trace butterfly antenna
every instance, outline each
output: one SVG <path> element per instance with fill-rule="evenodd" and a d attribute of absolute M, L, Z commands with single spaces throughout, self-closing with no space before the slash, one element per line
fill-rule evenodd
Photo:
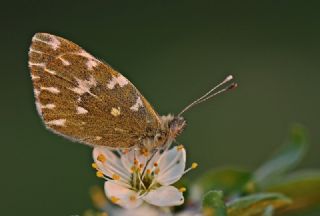
<path fill-rule="evenodd" d="M 178 115 L 178 116 L 182 116 L 181 115 L 192 107 L 205 101 L 221 93 L 235 88 L 238 86 L 237 83 L 232 83 L 226 87 L 218 91 L 214 92 L 216 90 L 220 87 L 224 85 L 233 79 L 233 77 L 234 76 L 230 75 L 226 77 L 222 82 L 215 86 L 202 96 L 191 103 L 182 110 Z"/>
<path fill-rule="evenodd" d="M 152 152 L 151 156 L 149 158 L 146 163 L 141 175 L 143 180 L 144 176 L 144 175 L 147 167 L 155 155 L 156 155 L 157 149 L 153 149 Z"/>

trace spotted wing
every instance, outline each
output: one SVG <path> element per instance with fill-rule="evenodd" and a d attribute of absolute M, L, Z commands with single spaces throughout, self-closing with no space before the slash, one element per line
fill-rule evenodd
<path fill-rule="evenodd" d="M 33 36 L 29 54 L 29 65 L 34 88 L 37 109 L 39 114 L 47 127 L 53 131 L 70 139 L 92 145 L 100 145 L 118 148 L 126 148 L 139 144 L 148 131 L 156 130 L 160 125 L 158 115 L 150 105 L 134 86 L 130 81 L 107 65 L 98 60 L 77 45 L 63 38 L 45 33 L 38 33 Z"/>

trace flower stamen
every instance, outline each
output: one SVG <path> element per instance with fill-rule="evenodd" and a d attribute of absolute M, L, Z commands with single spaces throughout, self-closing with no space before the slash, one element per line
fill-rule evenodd
<path fill-rule="evenodd" d="M 183 193 L 184 192 L 187 190 L 185 187 L 182 187 L 178 190 Z"/>
<path fill-rule="evenodd" d="M 193 161 L 191 168 L 194 169 L 198 167 L 198 163 L 194 162 Z"/>
<path fill-rule="evenodd" d="M 97 158 L 97 160 L 101 162 L 102 163 L 104 163 L 106 161 L 106 157 L 102 154 L 99 154 Z"/>
<path fill-rule="evenodd" d="M 180 151 L 185 148 L 184 147 L 183 145 L 178 145 L 180 146 L 176 146 L 177 150 Z"/>
<path fill-rule="evenodd" d="M 142 179 L 141 180 L 141 175 L 138 175 L 138 176 L 140 183 L 140 187 L 141 185 L 144 189 L 145 191 L 147 189 Z"/>
<path fill-rule="evenodd" d="M 193 162 L 191 166 L 192 167 L 190 167 L 184 171 L 184 175 L 185 174 L 190 171 L 190 170 L 195 169 L 198 167 L 198 163 Z"/>
<path fill-rule="evenodd" d="M 120 199 L 114 196 L 111 196 L 111 202 L 116 203 L 120 200 Z"/>
<path fill-rule="evenodd" d="M 98 170 L 96 173 L 96 176 L 100 178 L 104 178 L 105 177 L 103 173 L 102 172 Z"/>
<path fill-rule="evenodd" d="M 121 177 L 119 175 L 115 174 L 113 174 L 112 177 L 112 179 L 116 180 L 120 180 Z"/>
<path fill-rule="evenodd" d="M 131 200 L 132 202 L 137 200 L 137 197 L 135 195 L 131 195 L 129 198 L 130 202 Z"/>
<path fill-rule="evenodd" d="M 154 171 L 155 174 L 158 175 L 160 171 L 159 167 L 158 169 L 157 167 Z"/>
<path fill-rule="evenodd" d="M 91 164 L 92 168 L 97 169 L 97 164 L 95 163 L 93 163 Z"/>
<path fill-rule="evenodd" d="M 151 170 L 149 169 L 147 169 L 146 172 L 149 176 L 151 174 Z"/>
<path fill-rule="evenodd" d="M 193 163 L 189 168 L 185 170 L 186 158 L 186 153 L 183 144 L 172 148 L 156 148 L 151 151 L 147 149 L 136 148 L 127 150 L 110 150 L 106 148 L 99 147 L 95 147 L 93 155 L 95 162 L 90 165 L 96 170 L 97 177 L 105 179 L 105 191 L 107 196 L 112 202 L 124 207 L 130 207 L 133 205 L 141 205 L 142 201 L 141 199 L 151 193 L 155 193 L 159 190 L 165 192 L 171 190 L 169 186 L 180 179 L 184 173 L 196 168 L 199 164 Z M 177 195 L 170 197 L 166 197 L 172 205 L 181 204 L 183 203 L 183 194 L 187 189 L 184 187 L 178 188 L 174 191 L 169 192 Z M 154 204 L 161 206 L 161 197 L 154 196 L 154 201 L 144 200 L 143 201 L 151 203 L 155 202 L 160 204 Z"/>
<path fill-rule="evenodd" d="M 145 156 L 146 157 L 150 156 L 149 155 L 149 151 L 145 148 L 141 148 L 140 153 L 140 154 Z"/>

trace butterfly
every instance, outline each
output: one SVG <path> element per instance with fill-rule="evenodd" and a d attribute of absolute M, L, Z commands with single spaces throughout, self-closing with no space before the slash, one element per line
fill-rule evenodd
<path fill-rule="evenodd" d="M 74 43 L 63 38 L 47 33 L 36 33 L 33 37 L 29 52 L 29 66 L 32 79 L 37 110 L 46 127 L 55 133 L 77 142 L 95 146 L 103 146 L 122 149 L 136 147 L 141 147 L 152 149 L 168 145 L 182 132 L 186 125 L 186 120 L 180 115 L 192 107 L 222 92 L 235 88 L 238 84 L 234 83 L 218 91 L 213 92 L 218 88 L 234 78 L 229 75 L 225 80 L 189 105 L 176 116 L 170 115 L 160 116 L 132 83 L 109 65 L 96 58 Z"/>

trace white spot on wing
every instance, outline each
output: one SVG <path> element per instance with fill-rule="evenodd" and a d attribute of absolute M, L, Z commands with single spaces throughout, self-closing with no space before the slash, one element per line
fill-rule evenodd
<path fill-rule="evenodd" d="M 120 115 L 121 113 L 120 107 L 116 108 L 113 107 L 111 110 L 111 114 L 116 117 Z"/>
<path fill-rule="evenodd" d="M 29 51 L 29 53 L 34 52 L 34 53 L 43 54 L 43 52 L 30 48 Z"/>
<path fill-rule="evenodd" d="M 46 67 L 46 64 L 44 63 L 34 63 L 29 61 L 29 63 L 28 61 L 29 67 L 36 66 L 44 68 Z"/>
<path fill-rule="evenodd" d="M 98 65 L 98 63 L 96 61 L 92 60 L 88 60 L 86 64 L 89 70 L 92 70 L 94 67 Z"/>
<path fill-rule="evenodd" d="M 94 66 L 95 68 L 97 66 L 97 62 L 91 59 L 89 59 L 86 64 L 86 65 L 90 71 L 91 70 L 93 69 Z"/>
<path fill-rule="evenodd" d="M 56 94 L 60 93 L 60 90 L 58 88 L 54 87 L 41 87 L 41 90 L 45 90 L 50 92 Z"/>
<path fill-rule="evenodd" d="M 32 80 L 40 79 L 40 77 L 32 74 L 31 75 Z"/>
<path fill-rule="evenodd" d="M 62 61 L 63 65 L 67 66 L 71 65 L 71 63 L 60 56 L 60 57 L 57 58 L 60 59 Z"/>
<path fill-rule="evenodd" d="M 54 109 L 56 107 L 55 104 L 48 104 L 44 105 L 41 105 L 41 109 L 45 108 L 50 109 Z"/>
<path fill-rule="evenodd" d="M 46 122 L 48 125 L 65 126 L 66 120 L 67 119 L 56 119 L 58 120 L 53 120 Z"/>
<path fill-rule="evenodd" d="M 85 51 L 83 50 L 82 50 L 78 53 L 75 54 L 85 57 L 86 59 L 87 57 L 86 67 L 87 65 L 88 70 L 92 70 L 93 68 L 97 66 L 99 61 L 96 59 L 91 55 Z"/>
<path fill-rule="evenodd" d="M 87 92 L 88 93 L 92 94 L 93 95 L 90 91 L 90 88 L 95 87 L 97 83 L 96 82 L 96 81 L 92 75 L 89 80 L 83 80 L 76 78 L 75 78 L 78 84 L 78 87 L 71 88 L 69 89 L 76 93 L 80 95 L 81 95 Z"/>
<path fill-rule="evenodd" d="M 138 97 L 135 104 L 129 108 L 134 111 L 138 111 L 140 107 L 143 107 L 143 103 L 140 97 Z"/>
<path fill-rule="evenodd" d="M 88 111 L 82 107 L 78 106 L 77 109 L 77 114 L 84 114 L 88 113 Z"/>
<path fill-rule="evenodd" d="M 52 35 L 47 34 L 45 35 L 49 37 L 49 40 L 44 40 L 37 37 L 37 35 L 34 36 L 32 40 L 35 41 L 39 41 L 48 45 L 52 47 L 51 48 L 55 50 L 58 49 L 61 43 L 56 37 Z"/>
<path fill-rule="evenodd" d="M 129 82 L 124 76 L 120 75 L 117 77 L 113 77 L 109 82 L 107 85 L 107 86 L 109 89 L 113 89 L 117 84 L 121 87 L 122 87 L 128 84 Z"/>
<path fill-rule="evenodd" d="M 42 115 L 41 105 L 40 102 L 37 101 L 35 102 L 37 111 L 40 116 Z"/>
<path fill-rule="evenodd" d="M 36 98 L 39 96 L 40 92 L 38 89 L 34 89 L 34 94 Z"/>
<path fill-rule="evenodd" d="M 96 135 L 95 140 L 97 140 L 97 141 L 102 139 L 102 137 L 101 136 L 97 136 Z"/>
<path fill-rule="evenodd" d="M 42 109 L 54 109 L 56 107 L 55 104 L 49 104 L 43 105 L 38 101 L 36 101 L 35 104 L 36 104 L 36 108 L 39 114 L 41 115 L 42 113 Z"/>
<path fill-rule="evenodd" d="M 49 68 L 45 68 L 45 71 L 53 75 L 56 75 L 58 73 L 56 71 L 48 69 Z"/>

